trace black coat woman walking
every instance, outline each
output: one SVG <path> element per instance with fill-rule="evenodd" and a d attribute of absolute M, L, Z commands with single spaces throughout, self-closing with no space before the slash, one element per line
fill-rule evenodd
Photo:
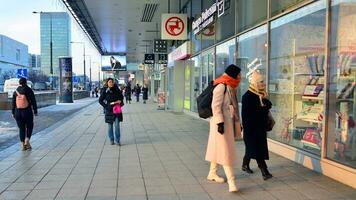
<path fill-rule="evenodd" d="M 242 100 L 242 118 L 243 126 L 245 149 L 245 155 L 243 161 L 242 170 L 248 173 L 253 173 L 249 166 L 250 159 L 255 159 L 262 173 L 263 180 L 266 180 L 272 177 L 272 176 L 267 169 L 267 165 L 265 161 L 269 159 L 269 155 L 267 143 L 267 130 L 268 114 L 273 104 L 267 99 L 267 94 L 265 88 L 264 78 L 258 71 L 254 71 L 251 76 L 250 81 L 250 86 L 247 92 L 243 95 Z"/>
<path fill-rule="evenodd" d="M 32 134 L 34 124 L 33 120 L 35 114 L 37 117 L 37 105 L 34 93 L 31 88 L 27 84 L 27 80 L 24 78 L 20 78 L 19 82 L 20 86 L 16 90 L 13 95 L 12 102 L 12 115 L 16 120 L 17 124 L 19 128 L 19 133 L 21 144 L 22 151 L 27 150 L 31 150 L 32 148 L 30 144 L 30 141 Z"/>
<path fill-rule="evenodd" d="M 105 115 L 105 121 L 108 125 L 108 134 L 110 141 L 111 145 L 114 145 L 114 141 L 115 141 L 117 145 L 121 145 L 120 140 L 120 124 L 123 120 L 123 116 L 122 112 L 118 113 L 114 113 L 114 106 L 117 104 L 121 104 L 119 105 L 123 106 L 123 97 L 122 93 L 119 88 L 114 82 L 112 78 L 108 78 L 107 81 L 107 87 L 103 88 L 99 99 L 99 103 L 104 107 Z M 115 138 L 113 132 L 115 127 Z"/>

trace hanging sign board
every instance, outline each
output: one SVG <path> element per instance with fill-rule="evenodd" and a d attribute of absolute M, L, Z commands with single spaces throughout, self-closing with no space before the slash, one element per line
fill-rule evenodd
<path fill-rule="evenodd" d="M 187 15 L 185 14 L 162 14 L 161 31 L 161 39 L 164 40 L 186 40 L 187 38 Z"/>

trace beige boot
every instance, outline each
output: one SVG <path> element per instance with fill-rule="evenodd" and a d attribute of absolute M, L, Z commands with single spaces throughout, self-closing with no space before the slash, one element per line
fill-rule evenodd
<path fill-rule="evenodd" d="M 27 150 L 31 150 L 32 148 L 29 141 L 29 137 L 28 139 L 26 136 L 24 144 L 26 149 Z"/>
<path fill-rule="evenodd" d="M 229 192 L 236 192 L 238 191 L 238 187 L 236 186 L 234 172 L 233 168 L 230 166 L 223 166 L 227 179 L 227 180 L 229 187 Z"/>
<path fill-rule="evenodd" d="M 218 167 L 217 163 L 211 162 L 210 166 L 210 170 L 208 175 L 207 178 L 208 180 L 217 182 L 218 183 L 223 183 L 225 182 L 224 178 L 218 176 L 217 173 Z"/>
<path fill-rule="evenodd" d="M 22 151 L 26 151 L 27 150 L 26 146 L 24 142 L 21 142 L 21 149 Z"/>

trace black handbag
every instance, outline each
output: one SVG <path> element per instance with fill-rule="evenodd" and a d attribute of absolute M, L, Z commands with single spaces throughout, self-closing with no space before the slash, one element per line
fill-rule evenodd
<path fill-rule="evenodd" d="M 273 128 L 275 124 L 275 121 L 270 111 L 268 113 L 266 127 L 266 131 L 271 131 Z"/>

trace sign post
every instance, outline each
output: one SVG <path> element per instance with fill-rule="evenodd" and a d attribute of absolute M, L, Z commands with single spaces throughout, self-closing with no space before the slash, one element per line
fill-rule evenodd
<path fill-rule="evenodd" d="M 17 69 L 17 78 L 26 78 L 26 80 L 28 76 L 27 69 Z"/>

